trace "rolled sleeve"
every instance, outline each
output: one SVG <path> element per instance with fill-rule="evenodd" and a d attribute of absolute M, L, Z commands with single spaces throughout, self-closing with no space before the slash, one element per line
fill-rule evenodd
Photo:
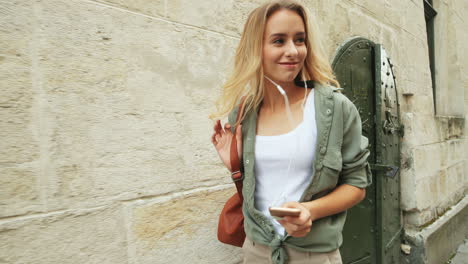
<path fill-rule="evenodd" d="M 340 176 L 340 184 L 348 184 L 360 188 L 365 188 L 372 184 L 372 177 L 368 159 L 370 152 L 368 149 L 368 139 L 362 135 L 362 129 L 360 116 L 355 106 L 348 99 L 347 105 L 343 107 L 345 114 L 343 130 L 343 142 L 341 150 L 342 154 L 342 160 L 343 164 Z"/>

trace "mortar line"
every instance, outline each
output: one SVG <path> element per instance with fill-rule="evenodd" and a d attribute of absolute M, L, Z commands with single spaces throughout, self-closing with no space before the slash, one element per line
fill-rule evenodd
<path fill-rule="evenodd" d="M 133 11 L 120 7 L 112 5 L 108 3 L 102 2 L 99 0 L 80 0 L 91 4 L 101 5 L 100 6 L 118 10 L 123 12 L 127 12 L 136 15 L 145 17 L 153 20 L 165 22 L 171 24 L 182 26 L 192 29 L 200 30 L 205 32 L 219 35 L 233 39 L 238 40 L 240 39 L 240 37 L 213 30 L 208 29 L 193 25 L 175 21 L 162 17 L 153 16 Z"/>
<path fill-rule="evenodd" d="M 116 206 L 121 206 L 127 210 L 129 204 L 157 203 L 161 203 L 182 197 L 202 192 L 209 191 L 215 191 L 227 189 L 233 187 L 232 183 L 225 184 L 199 187 L 191 189 L 183 190 L 176 191 L 175 193 L 169 193 L 161 194 L 150 196 L 144 196 L 131 199 L 127 200 L 114 200 L 110 203 L 97 206 L 93 207 L 89 207 L 73 208 L 61 210 L 52 211 L 43 213 L 44 212 L 40 212 L 29 214 L 17 215 L 11 216 L 7 216 L 0 219 L 0 225 L 5 224 L 16 221 L 23 221 L 32 219 L 36 219 L 40 217 L 44 218 L 57 215 L 64 214 L 68 213 L 77 214 L 84 212 L 91 212 Z"/>
<path fill-rule="evenodd" d="M 43 213 L 38 213 L 23 215 L 10 216 L 0 219 L 0 226 L 4 224 L 7 224 L 13 222 L 20 221 L 24 221 L 38 219 L 39 217 L 44 218 L 60 215 L 66 214 L 68 213 L 76 215 L 83 213 L 93 212 L 114 206 L 116 205 L 114 204 L 109 204 L 107 205 L 103 205 L 95 207 L 81 208 L 74 208 L 54 211 Z"/>
<path fill-rule="evenodd" d="M 120 200 L 123 204 L 132 203 L 162 203 L 174 199 L 190 195 L 197 193 L 208 191 L 216 191 L 226 189 L 233 187 L 233 183 L 224 184 L 209 186 L 198 187 L 191 189 L 186 189 L 178 190 L 174 192 L 155 195 L 144 196 L 127 200 Z"/>
<path fill-rule="evenodd" d="M 419 147 L 422 147 L 432 145 L 446 143 L 461 141 L 464 141 L 465 138 L 463 137 L 461 138 L 454 139 L 450 139 L 443 141 L 439 141 L 428 143 L 418 145 L 414 145 L 411 149 L 415 149 Z"/>

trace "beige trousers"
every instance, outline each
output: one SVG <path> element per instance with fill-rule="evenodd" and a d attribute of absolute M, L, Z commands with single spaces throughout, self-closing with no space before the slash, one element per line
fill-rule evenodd
<path fill-rule="evenodd" d="M 339 249 L 326 253 L 302 252 L 297 250 L 286 247 L 286 250 L 289 256 L 289 264 L 342 264 L 342 261 Z M 244 255 L 244 259 L 243 264 L 272 264 L 271 255 L 271 248 L 267 246 L 256 243 L 247 238 L 246 238 L 244 243 L 242 249 Z"/>

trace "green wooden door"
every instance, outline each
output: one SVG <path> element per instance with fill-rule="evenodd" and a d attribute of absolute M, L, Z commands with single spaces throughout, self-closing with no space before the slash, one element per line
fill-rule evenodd
<path fill-rule="evenodd" d="M 397 264 L 401 263 L 400 258 L 400 249 L 403 227 L 401 222 L 400 197 L 400 139 L 403 135 L 403 127 L 400 122 L 399 103 L 397 89 L 393 72 L 393 66 L 386 52 L 381 45 L 375 45 L 376 79 L 376 151 L 375 158 L 376 163 L 372 164 L 376 177 L 375 183 L 377 195 L 377 222 L 378 228 L 377 237 L 378 253 L 377 251 L 378 263 L 387 264 L 393 263 Z"/>
<path fill-rule="evenodd" d="M 369 139 L 369 148 L 371 152 L 369 159 L 373 174 L 373 184 L 367 188 L 365 200 L 348 211 L 347 221 L 343 231 L 344 241 L 340 249 L 344 263 L 362 264 L 389 263 L 400 263 L 386 261 L 398 258 L 400 241 L 399 236 L 401 230 L 399 202 L 399 176 L 397 168 L 399 164 L 399 154 L 398 133 L 389 134 L 383 125 L 389 126 L 390 123 L 383 122 L 388 115 L 387 100 L 396 100 L 391 111 L 392 123 L 395 127 L 399 127 L 398 106 L 393 76 L 391 68 L 381 64 L 388 58 L 383 58 L 381 47 L 364 38 L 354 38 L 341 45 L 337 52 L 332 65 L 338 80 L 343 88 L 343 93 L 356 105 L 361 117 L 363 135 Z M 387 93 L 390 97 L 386 98 L 381 95 Z M 395 172 L 389 177 L 384 176 L 391 172 Z M 385 85 L 392 88 L 382 90 Z"/>

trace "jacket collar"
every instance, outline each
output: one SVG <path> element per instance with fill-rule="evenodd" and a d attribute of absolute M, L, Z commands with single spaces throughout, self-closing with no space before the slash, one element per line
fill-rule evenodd
<path fill-rule="evenodd" d="M 333 90 L 329 86 L 314 82 L 314 87 L 315 91 L 314 102 L 318 136 L 317 144 L 322 144 L 328 141 L 328 134 L 332 119 L 333 113 Z M 255 153 L 255 143 L 257 120 L 259 108 L 258 106 L 256 109 L 252 109 L 246 116 L 243 122 L 243 153 Z M 249 161 L 252 165 L 253 165 L 253 161 Z"/>

